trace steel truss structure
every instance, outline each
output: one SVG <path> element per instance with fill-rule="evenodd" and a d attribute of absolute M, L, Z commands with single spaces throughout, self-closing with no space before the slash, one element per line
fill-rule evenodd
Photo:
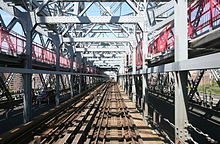
<path fill-rule="evenodd" d="M 3 14 L 0 15 L 1 28 L 0 29 L 0 67 L 0 72 L 3 73 L 0 80 L 2 95 L 8 100 L 4 104 L 9 110 L 17 104 L 13 99 L 13 94 L 9 92 L 8 85 L 15 74 L 22 74 L 23 78 L 23 88 L 24 122 L 31 121 L 32 93 L 34 77 L 39 77 L 41 84 L 41 89 L 54 89 L 56 92 L 56 105 L 59 105 L 62 93 L 71 93 L 71 97 L 89 87 L 95 86 L 98 82 L 102 82 L 109 78 L 103 72 L 106 70 L 116 70 L 118 75 L 118 82 L 130 96 L 144 114 L 154 125 L 158 125 L 164 132 L 168 134 L 168 139 L 177 143 L 197 143 L 196 134 L 190 133 L 193 129 L 196 133 L 198 131 L 193 122 L 197 117 L 192 116 L 195 111 L 195 107 L 200 110 L 205 118 L 202 122 L 209 122 L 209 126 L 215 127 L 216 133 L 220 132 L 219 128 L 220 122 L 218 103 L 210 109 L 203 105 L 201 106 L 201 98 L 197 89 L 202 77 L 207 70 L 211 73 L 219 84 L 219 52 L 220 0 L 215 0 L 95 0 L 0 0 L 0 8 L 12 16 L 12 19 L 6 24 Z M 208 134 L 199 134 L 205 136 L 205 143 L 210 142 L 214 143 L 219 141 L 219 137 L 203 127 L 198 127 Z M 198 74 L 195 79 L 189 75 L 191 70 L 199 70 Z M 14 32 L 13 29 L 18 23 L 21 27 L 22 33 Z M 10 73 L 6 78 L 4 73 Z M 167 108 L 171 113 L 164 111 Z"/>
<path fill-rule="evenodd" d="M 218 77 L 219 61 L 219 45 L 214 39 L 219 39 L 216 32 L 219 30 L 219 1 L 198 1 L 174 1 L 153 3 L 156 5 L 147 3 L 153 7 L 147 9 L 148 20 L 147 35 L 147 40 L 143 38 L 136 50 L 136 57 L 134 53 L 131 58 L 136 59 L 132 61 L 132 68 L 127 67 L 126 72 L 119 74 L 119 83 L 130 96 L 150 122 L 158 126 L 163 129 L 170 139 L 176 143 L 215 143 L 219 141 L 216 135 L 212 132 L 214 130 L 219 131 L 219 98 L 214 106 L 212 101 L 210 106 L 206 106 L 207 100 L 203 99 L 200 92 L 198 90 L 198 86 L 205 72 L 211 73 L 214 77 Z M 192 79 L 191 72 L 198 70 L 196 77 Z M 206 121 L 211 121 L 205 127 L 200 125 Z M 212 126 L 212 130 L 206 129 Z M 218 84 L 218 78 L 215 78 Z"/>

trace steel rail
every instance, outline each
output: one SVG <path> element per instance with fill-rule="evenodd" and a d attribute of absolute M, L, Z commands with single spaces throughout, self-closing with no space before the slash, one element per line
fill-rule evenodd
<path fill-rule="evenodd" d="M 15 143 L 19 143 L 17 142 L 23 143 L 32 140 L 35 134 L 34 132 L 42 125 L 44 125 L 44 124 L 52 119 L 57 118 L 56 115 L 58 116 L 59 114 L 60 113 L 69 107 L 70 107 L 75 104 L 76 104 L 83 99 L 85 95 L 86 95 L 91 91 L 98 87 L 96 86 L 82 93 L 77 95 L 72 99 L 69 100 L 54 108 L 40 115 L 35 118 L 30 122 L 22 125 L 15 129 L 0 135 L 0 143 L 8 143 L 6 144 Z"/>

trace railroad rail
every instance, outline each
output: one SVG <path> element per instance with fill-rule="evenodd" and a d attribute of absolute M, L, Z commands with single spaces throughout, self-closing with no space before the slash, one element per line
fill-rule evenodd
<path fill-rule="evenodd" d="M 19 129 L 12 130 L 9 132 L 0 136 L 0 143 L 38 143 L 36 144 L 43 143 L 51 144 L 54 143 L 89 143 L 93 144 L 100 143 L 124 143 L 139 144 L 144 143 L 138 129 L 138 126 L 134 122 L 133 118 L 130 114 L 130 111 L 125 103 L 125 101 L 117 84 L 111 82 L 107 82 L 99 86 L 93 90 L 82 95 L 78 95 L 78 97 L 68 103 L 64 103 L 59 110 L 55 113 L 51 114 L 47 117 L 44 116 L 52 112 L 41 115 L 38 121 L 33 121 L 25 125 L 25 124 Z M 24 127 L 29 124 L 33 126 Z"/>
<path fill-rule="evenodd" d="M 1 135 L 0 138 L 0 143 L 27 143 L 32 141 L 36 141 L 36 136 L 37 137 L 42 139 L 42 141 L 52 141 L 56 139 L 56 135 L 64 130 L 63 128 L 67 127 L 68 124 L 70 124 L 71 120 L 76 118 L 77 116 L 89 102 L 93 100 L 94 96 L 101 91 L 106 87 L 106 84 L 101 85 L 94 89 L 94 88 L 88 90 L 80 94 L 75 96 L 75 97 L 48 111 L 35 118 L 30 122 L 22 125 L 21 126 L 6 133 Z M 40 140 L 38 139 L 37 139 L 38 142 Z"/>

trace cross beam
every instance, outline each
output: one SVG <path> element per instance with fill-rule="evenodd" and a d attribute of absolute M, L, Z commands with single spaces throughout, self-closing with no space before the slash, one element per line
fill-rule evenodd
<path fill-rule="evenodd" d="M 79 16 L 81 17 L 75 16 L 39 16 L 37 19 L 37 23 L 42 24 L 68 24 L 72 23 L 77 24 L 89 24 L 93 23 L 108 24 L 136 24 L 139 22 L 144 22 L 146 19 L 146 17 L 140 16 Z"/>

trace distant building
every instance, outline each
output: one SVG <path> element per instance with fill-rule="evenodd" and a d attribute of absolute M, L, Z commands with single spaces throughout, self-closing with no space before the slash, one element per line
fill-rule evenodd
<path fill-rule="evenodd" d="M 213 78 L 213 77 L 210 71 L 205 71 L 205 72 L 199 84 L 199 86 L 202 86 L 208 84 L 212 84 Z M 200 71 L 191 71 L 190 73 L 192 78 L 193 78 L 194 81 L 197 76 L 199 72 Z"/>
<path fill-rule="evenodd" d="M 22 74 L 20 74 L 16 73 L 16 74 L 11 75 L 11 80 L 9 80 L 8 87 L 10 91 L 19 91 L 23 90 L 23 79 Z M 37 89 L 42 87 L 42 84 L 40 78 L 38 74 L 33 74 L 32 79 L 32 87 L 33 89 Z M 8 78 L 9 74 L 10 73 L 5 73 L 3 74 L 4 76 L 3 80 L 4 78 L 4 80 Z"/>
<path fill-rule="evenodd" d="M 23 81 L 22 74 L 20 74 L 16 73 L 18 74 L 13 74 L 11 77 L 11 79 L 8 84 L 9 89 L 12 91 L 19 91 L 23 90 Z M 10 73 L 4 73 L 4 77 L 7 78 L 8 77 Z"/>

